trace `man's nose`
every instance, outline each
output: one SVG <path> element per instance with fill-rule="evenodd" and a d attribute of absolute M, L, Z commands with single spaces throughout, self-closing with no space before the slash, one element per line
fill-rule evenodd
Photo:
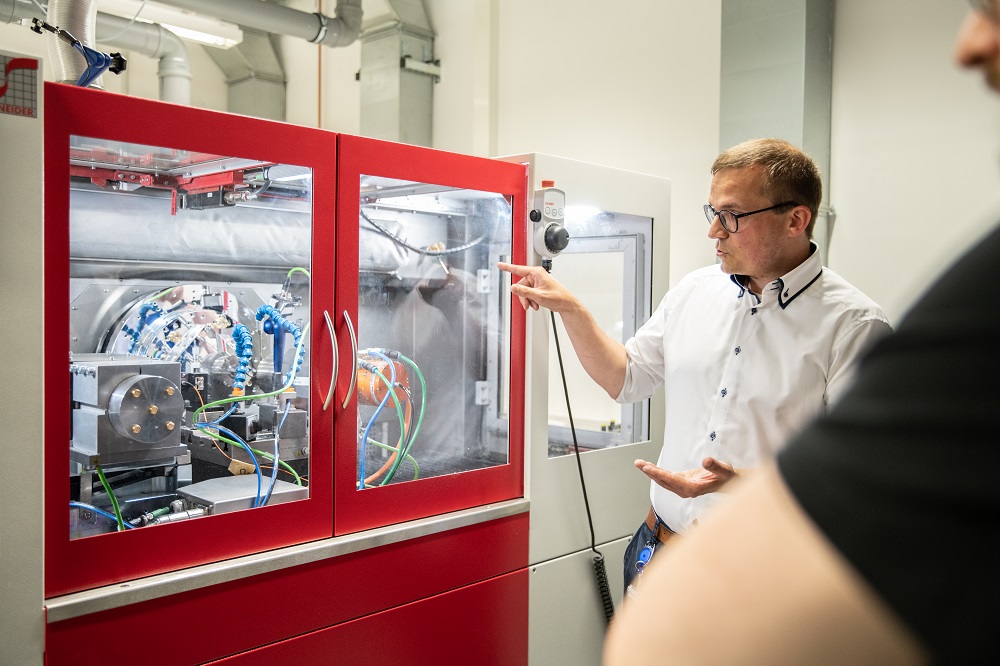
<path fill-rule="evenodd" d="M 967 16 L 960 30 L 955 49 L 955 58 L 958 64 L 964 67 L 974 67 L 996 58 L 1000 55 L 1000 43 L 998 43 L 998 27 L 991 18 L 978 11 L 971 11 Z"/>
<path fill-rule="evenodd" d="M 716 215 L 710 224 L 708 232 L 708 237 L 714 239 L 723 239 L 729 236 L 729 232 L 722 226 L 720 216 Z"/>

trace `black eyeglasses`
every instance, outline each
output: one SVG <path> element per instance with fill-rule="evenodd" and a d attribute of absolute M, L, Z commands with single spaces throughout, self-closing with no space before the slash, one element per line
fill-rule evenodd
<path fill-rule="evenodd" d="M 710 224 L 718 217 L 724 229 L 730 233 L 737 233 L 739 225 L 739 219 L 745 217 L 785 207 L 799 205 L 793 201 L 785 201 L 763 209 L 742 213 L 738 213 L 728 210 L 716 210 L 709 204 L 704 204 L 703 209 L 706 217 Z"/>

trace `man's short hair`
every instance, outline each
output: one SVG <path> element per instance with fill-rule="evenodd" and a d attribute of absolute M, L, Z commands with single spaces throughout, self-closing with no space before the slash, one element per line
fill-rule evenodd
<path fill-rule="evenodd" d="M 781 139 L 764 138 L 746 141 L 723 152 L 714 161 L 711 170 L 713 177 L 717 172 L 727 169 L 739 169 L 759 165 L 763 167 L 765 179 L 763 195 L 771 197 L 774 203 L 785 201 L 794 201 L 811 209 L 811 219 L 806 230 L 808 238 L 812 238 L 822 196 L 822 181 L 819 169 L 811 158 L 792 144 Z"/>

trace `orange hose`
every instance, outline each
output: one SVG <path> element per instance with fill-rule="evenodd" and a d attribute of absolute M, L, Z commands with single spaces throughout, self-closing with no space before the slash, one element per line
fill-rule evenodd
<path fill-rule="evenodd" d="M 412 414 L 412 405 L 408 399 L 404 416 L 404 429 L 400 437 L 399 443 L 397 447 L 398 451 L 393 451 L 389 458 L 385 462 L 378 470 L 364 480 L 364 484 L 367 485 L 377 479 L 389 469 L 398 456 L 405 442 L 405 438 L 410 429 L 411 418 Z"/>

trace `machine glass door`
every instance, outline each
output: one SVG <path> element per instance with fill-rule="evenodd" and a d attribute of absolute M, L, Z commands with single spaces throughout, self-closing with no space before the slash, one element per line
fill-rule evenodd
<path fill-rule="evenodd" d="M 504 185 L 511 180 L 508 164 L 374 142 L 362 154 L 377 150 L 403 153 L 393 161 L 410 166 L 387 172 L 370 163 L 357 165 L 357 173 L 343 173 L 357 192 L 349 214 L 342 205 L 340 225 L 354 217 L 357 241 L 357 314 L 351 314 L 357 349 L 356 385 L 347 406 L 353 413 L 355 444 L 348 449 L 345 437 L 338 440 L 337 495 L 350 484 L 345 507 L 338 505 L 337 529 L 354 524 L 393 522 L 483 503 L 483 490 L 496 495 L 490 486 L 503 478 L 509 494 L 520 493 L 519 483 L 509 482 L 521 457 L 519 430 L 510 417 L 512 324 L 506 275 L 497 269 L 497 261 L 508 261 L 515 253 L 513 234 L 517 192 Z M 467 162 L 469 166 L 453 175 L 435 163 Z M 350 504 L 378 506 L 374 513 L 354 514 Z M 342 161 L 355 153 L 346 147 L 347 137 L 341 137 Z M 340 196 L 350 197 L 345 184 Z"/>
<path fill-rule="evenodd" d="M 303 540 L 328 535 L 329 478 L 324 478 L 317 428 L 330 432 L 328 420 L 315 415 L 323 401 L 319 391 L 332 383 L 329 355 L 320 362 L 312 340 L 323 341 L 323 318 L 318 303 L 314 212 L 317 156 L 188 137 L 119 135 L 57 112 L 53 131 L 64 130 L 67 152 L 53 154 L 47 168 L 55 194 L 45 220 L 53 241 L 51 258 L 65 271 L 62 286 L 48 291 L 54 300 L 64 294 L 61 343 L 58 356 L 69 357 L 69 400 L 61 400 L 69 426 L 59 459 L 48 463 L 62 471 L 50 519 L 59 524 L 55 551 L 89 557 L 113 552 L 116 567 L 62 566 L 63 571 L 100 571 L 97 580 L 150 573 Z M 202 127 L 238 131 L 243 120 L 195 112 Z M 243 131 L 272 134 L 280 129 L 250 126 Z M 301 521 L 312 526 L 284 531 L 282 525 Z M 68 256 L 60 252 L 59 237 L 67 241 Z M 86 575 L 60 584 L 77 587 Z M 325 382 L 316 372 L 327 367 Z"/>
<path fill-rule="evenodd" d="M 572 241 L 553 264 L 553 275 L 583 300 L 603 331 L 613 339 L 625 343 L 650 315 L 649 291 L 651 282 L 650 258 L 652 219 L 587 210 L 581 211 L 569 206 L 565 223 Z M 617 404 L 586 373 L 573 351 L 561 318 L 556 319 L 577 442 L 581 452 L 648 440 L 649 420 L 649 399 L 631 404 Z M 548 402 L 549 408 L 549 456 L 554 457 L 573 453 L 573 439 L 554 337 L 549 338 Z"/>

